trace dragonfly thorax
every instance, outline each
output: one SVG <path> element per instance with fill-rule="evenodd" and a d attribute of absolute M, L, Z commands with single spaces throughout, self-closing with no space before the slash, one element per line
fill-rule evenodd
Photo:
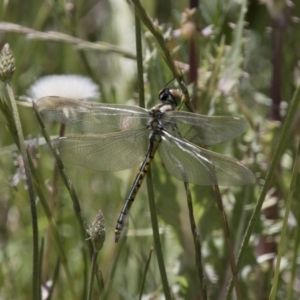
<path fill-rule="evenodd" d="M 148 123 L 147 124 L 147 128 L 151 130 L 158 131 L 162 130 L 164 128 L 161 120 L 163 119 L 163 116 L 165 112 L 174 110 L 173 106 L 169 103 L 166 104 L 162 103 L 155 106 L 151 109 L 149 111 L 150 119 Z"/>
<path fill-rule="evenodd" d="M 147 128 L 154 131 L 160 131 L 164 128 L 163 127 L 160 120 L 162 116 L 162 114 L 159 110 L 153 109 L 152 108 L 149 112 L 151 118 L 148 122 L 147 124 Z"/>

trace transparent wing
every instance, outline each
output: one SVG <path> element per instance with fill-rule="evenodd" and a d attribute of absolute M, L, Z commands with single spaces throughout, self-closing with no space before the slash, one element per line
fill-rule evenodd
<path fill-rule="evenodd" d="M 163 116 L 163 125 L 169 133 L 179 138 L 183 138 L 199 146 L 212 145 L 232 139 L 238 136 L 247 130 L 248 126 L 247 122 L 241 118 L 228 116 L 208 116 L 180 111 L 168 111 Z"/>
<path fill-rule="evenodd" d="M 39 112 L 46 116 L 46 117 L 57 121 L 61 123 L 73 126 L 85 132 L 94 133 L 106 133 L 124 130 L 132 129 L 132 130 L 144 127 L 149 119 L 149 112 L 145 109 L 136 106 L 120 105 L 96 103 L 77 100 L 73 100 L 66 98 L 54 96 L 39 98 L 36 102 Z"/>
<path fill-rule="evenodd" d="M 96 170 L 109 171 L 118 171 L 130 168 L 142 162 L 147 154 L 149 130 L 145 129 L 140 129 L 128 132 L 127 131 L 104 135 L 82 135 L 59 138 L 52 141 L 52 146 L 59 151 L 60 156 L 65 163 L 77 165 Z"/>
<path fill-rule="evenodd" d="M 168 172 L 179 180 L 200 185 L 212 185 L 217 184 L 221 186 L 234 186 L 246 184 L 252 182 L 254 178 L 252 172 L 238 161 L 234 159 L 206 150 L 174 137 L 166 132 L 164 132 L 162 136 L 162 141 L 158 150 L 162 160 L 165 165 Z"/>

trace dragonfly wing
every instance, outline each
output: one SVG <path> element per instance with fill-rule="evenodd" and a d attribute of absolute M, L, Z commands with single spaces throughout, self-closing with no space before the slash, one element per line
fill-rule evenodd
<path fill-rule="evenodd" d="M 77 165 L 96 170 L 109 171 L 118 171 L 130 168 L 142 162 L 144 159 L 147 152 L 149 130 L 144 129 L 134 131 L 126 132 L 127 131 L 103 135 L 82 135 L 59 138 L 52 140 L 52 146 L 57 149 L 63 162 Z"/>
<path fill-rule="evenodd" d="M 149 114 L 147 110 L 137 106 L 133 106 L 113 104 L 106 104 L 76 100 L 55 96 L 39 98 L 36 102 L 39 112 L 46 116 L 46 117 L 57 121 L 61 123 L 73 126 L 82 131 L 92 133 L 106 133 L 132 129 L 132 130 L 144 127 L 149 119 Z"/>
<path fill-rule="evenodd" d="M 163 117 L 163 125 L 169 133 L 179 138 L 182 138 L 200 146 L 211 145 L 223 142 L 234 138 L 240 135 L 247 130 L 248 126 L 247 122 L 241 118 L 229 116 L 208 116 L 180 111 L 167 111 Z"/>
<path fill-rule="evenodd" d="M 249 183 L 253 181 L 254 177 L 253 173 L 241 163 L 234 159 L 201 148 L 172 136 L 165 131 L 162 136 L 162 142 L 158 150 L 162 160 L 166 167 L 169 173 L 178 179 L 183 181 L 200 185 L 207 185 L 234 186 L 241 185 Z"/>

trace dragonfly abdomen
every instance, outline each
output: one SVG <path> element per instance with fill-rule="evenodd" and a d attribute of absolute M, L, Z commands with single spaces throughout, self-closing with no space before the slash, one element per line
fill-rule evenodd
<path fill-rule="evenodd" d="M 156 151 L 161 141 L 161 137 L 160 132 L 155 130 L 151 132 L 149 139 L 149 144 L 148 151 L 144 160 L 135 179 L 130 191 L 125 201 L 125 203 L 119 215 L 115 229 L 115 242 L 118 242 L 121 232 L 123 228 L 125 219 L 139 190 L 146 175 L 150 167 L 150 165 L 154 157 Z"/>

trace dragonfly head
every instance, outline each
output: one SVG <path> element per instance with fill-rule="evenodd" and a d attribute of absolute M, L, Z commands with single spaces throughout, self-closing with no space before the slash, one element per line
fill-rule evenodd
<path fill-rule="evenodd" d="M 181 93 L 178 89 L 170 88 L 163 88 L 159 93 L 159 98 L 162 103 L 171 105 L 174 110 L 179 103 L 182 95 Z"/>

